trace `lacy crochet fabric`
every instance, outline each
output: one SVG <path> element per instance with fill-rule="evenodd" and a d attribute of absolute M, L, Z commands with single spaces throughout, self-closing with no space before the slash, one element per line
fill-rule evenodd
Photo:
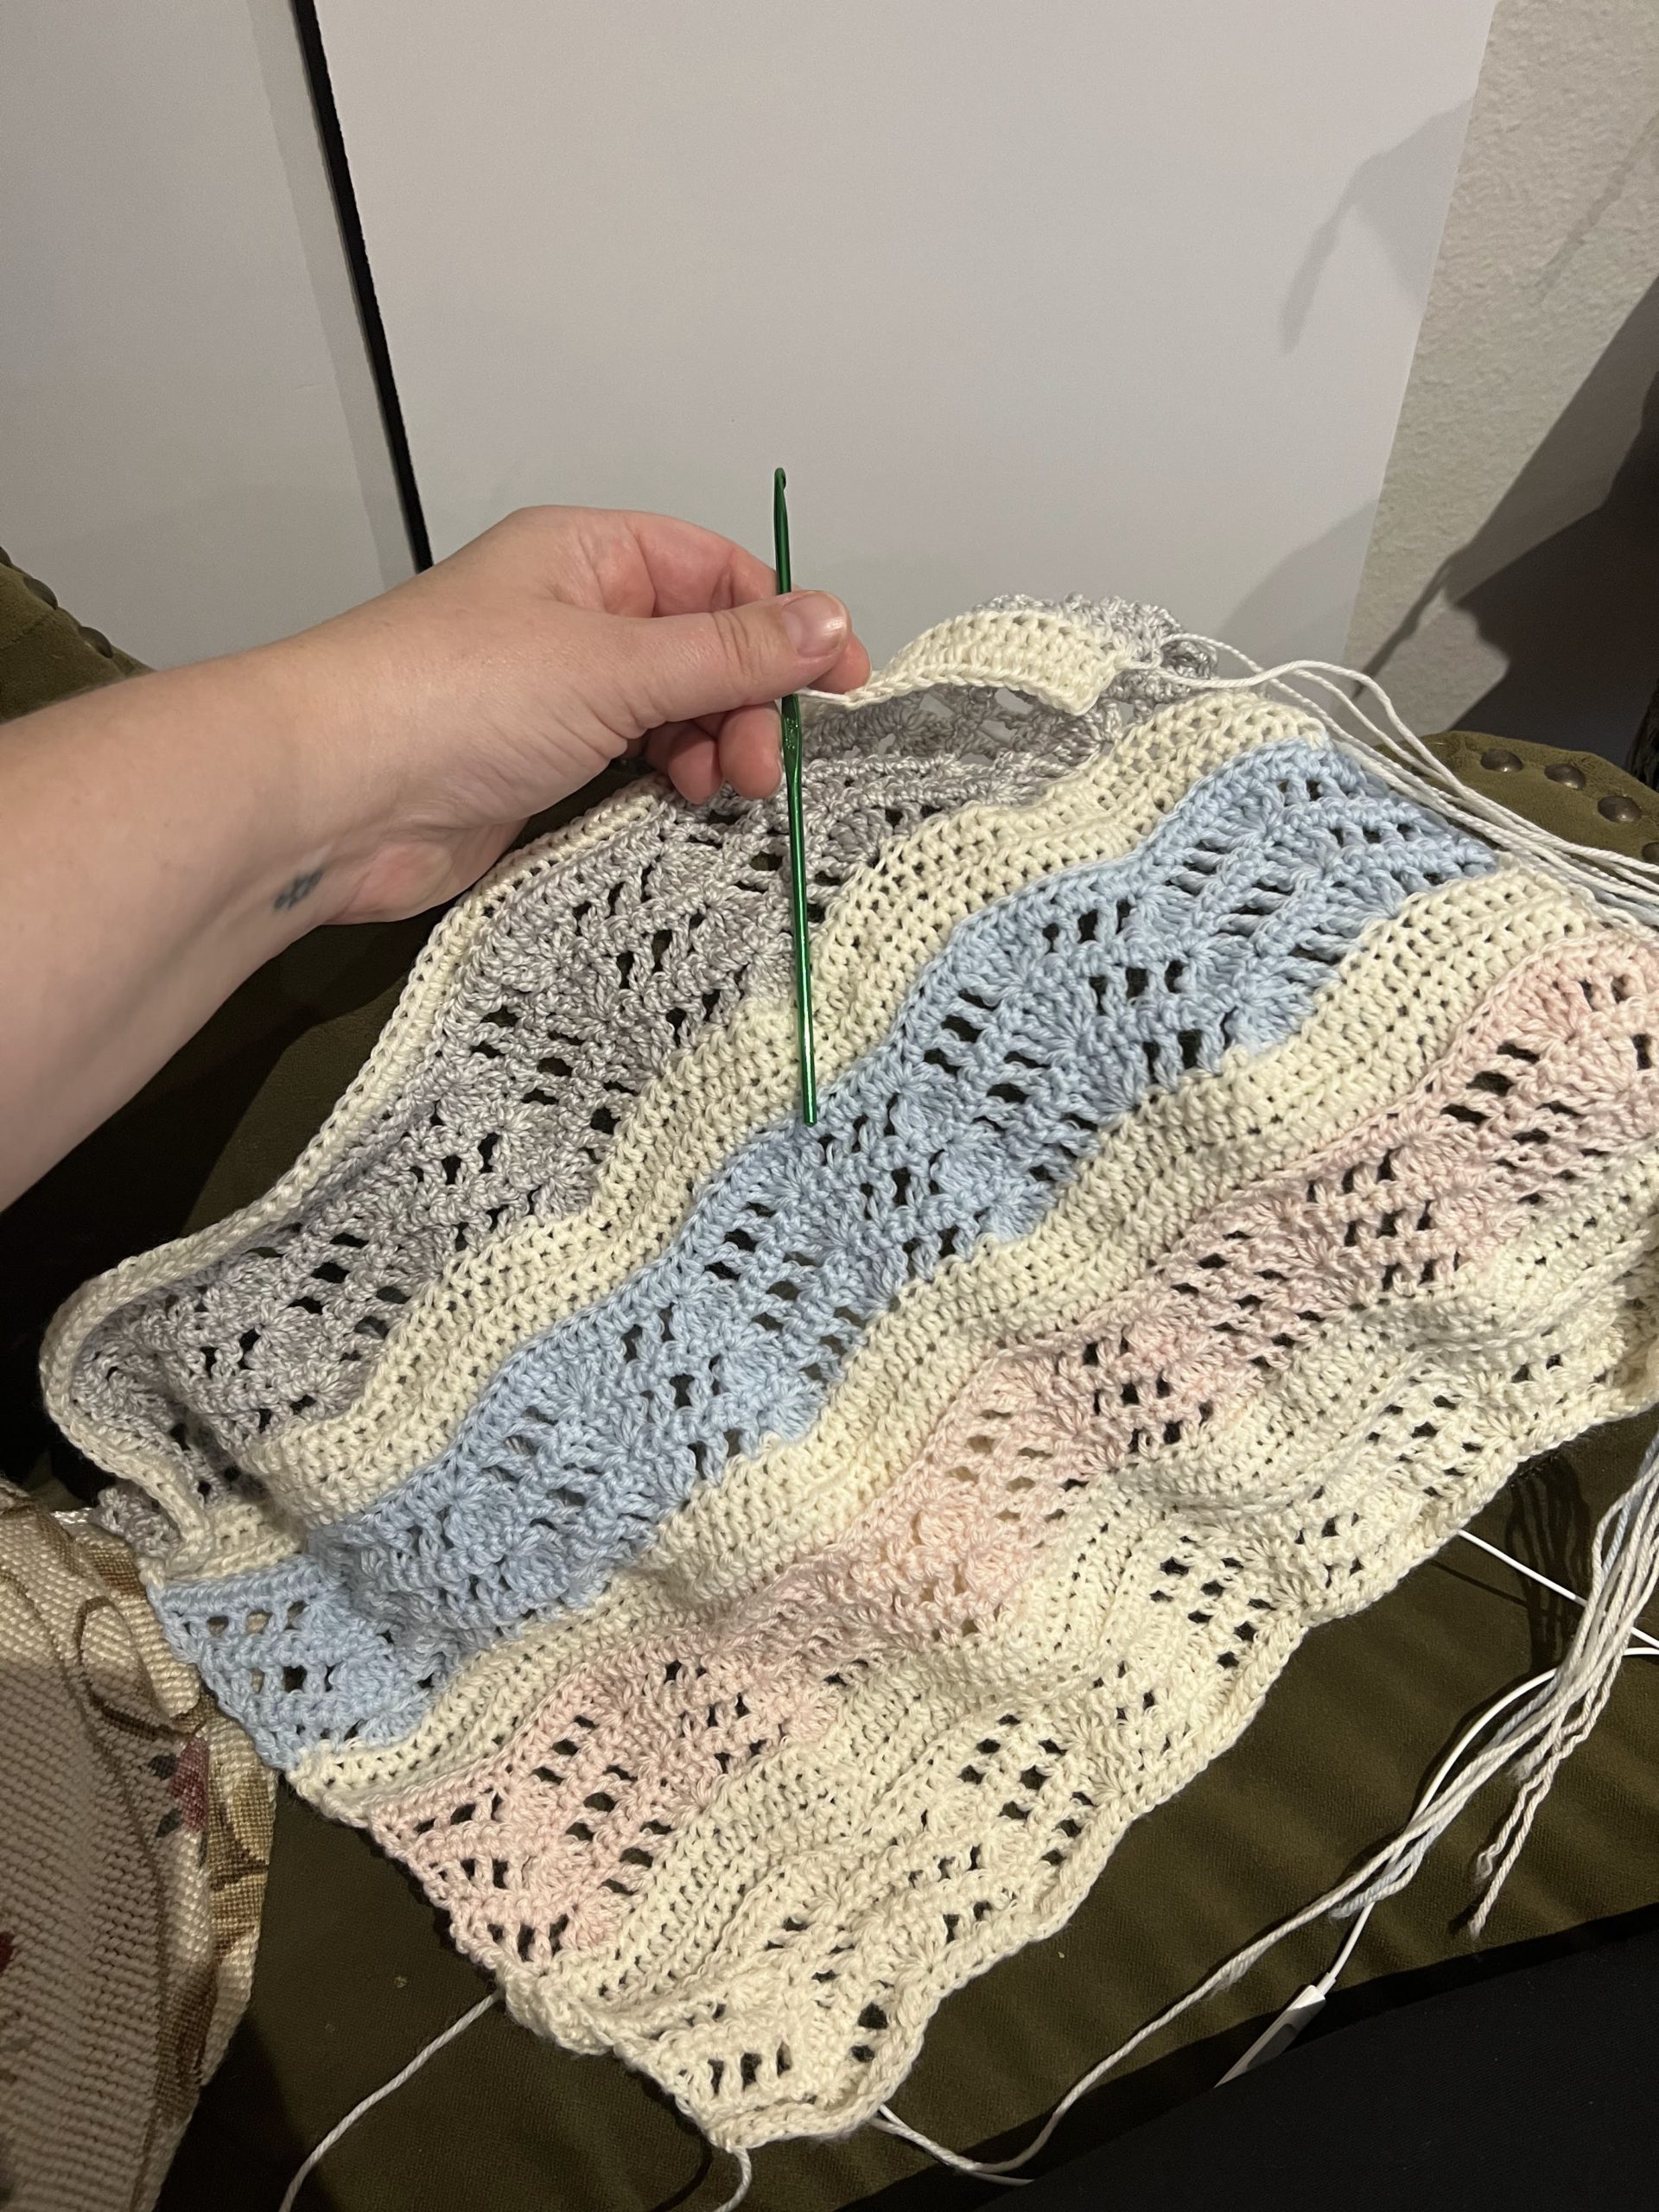
<path fill-rule="evenodd" d="M 1230 1743 L 1308 1628 L 1365 1604 L 1462 1526 L 1524 1458 L 1654 1398 L 1659 945 L 1379 784 L 1307 715 L 1237 691 L 1185 692 L 1197 665 L 1149 610 L 1005 602 L 924 638 L 843 710 L 816 715 L 809 791 L 822 1118 L 798 1122 L 778 806 L 683 807 L 651 784 L 510 863 L 446 919 L 365 1073 L 296 1168 L 257 1207 L 87 1287 L 55 1325 L 44 1372 L 57 1419 L 149 1509 L 127 1508 L 168 1636 L 299 1788 L 404 1859 L 531 2025 L 644 2068 L 721 2144 L 847 2128 L 893 2092 L 943 1995 L 1069 1914 L 1126 1827 Z"/>

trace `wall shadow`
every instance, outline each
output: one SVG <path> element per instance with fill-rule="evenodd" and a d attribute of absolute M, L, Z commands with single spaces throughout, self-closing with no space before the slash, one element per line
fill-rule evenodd
<path fill-rule="evenodd" d="M 1282 349 L 1288 353 L 1300 342 L 1321 282 L 1351 216 L 1361 221 L 1379 240 L 1403 296 L 1420 315 L 1425 307 L 1472 103 L 1467 101 L 1429 118 L 1399 143 L 1371 156 L 1357 166 L 1332 211 L 1314 230 L 1281 303 L 1280 319 Z"/>
<path fill-rule="evenodd" d="M 1659 682 L 1659 282 L 1636 306 L 1581 387 L 1477 535 L 1440 565 L 1367 666 L 1386 682 L 1389 663 L 1445 601 L 1461 608 L 1508 661 L 1505 674 L 1458 718 L 1467 727 L 1503 736 L 1592 751 L 1623 763 Z"/>
<path fill-rule="evenodd" d="M 1217 634 L 1267 665 L 1300 658 L 1339 661 L 1372 531 L 1376 503 L 1368 502 L 1281 560 L 1232 610 Z"/>

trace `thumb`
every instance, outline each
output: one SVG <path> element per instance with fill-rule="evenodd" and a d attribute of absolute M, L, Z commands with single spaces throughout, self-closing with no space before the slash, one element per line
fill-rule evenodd
<path fill-rule="evenodd" d="M 850 617 L 839 599 L 810 590 L 707 613 L 632 620 L 621 679 L 641 730 L 772 701 L 810 685 L 835 664 L 851 637 Z"/>

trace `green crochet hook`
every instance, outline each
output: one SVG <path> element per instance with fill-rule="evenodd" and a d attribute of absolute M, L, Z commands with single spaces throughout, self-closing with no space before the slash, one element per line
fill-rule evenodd
<path fill-rule="evenodd" d="M 779 702 L 790 855 L 790 880 L 801 1110 L 804 1123 L 813 1126 L 817 1119 L 814 1052 L 810 955 L 802 796 L 802 727 L 798 697 L 791 693 Z M 780 595 L 791 590 L 785 472 L 781 467 L 775 469 L 773 493 L 774 566 Z"/>

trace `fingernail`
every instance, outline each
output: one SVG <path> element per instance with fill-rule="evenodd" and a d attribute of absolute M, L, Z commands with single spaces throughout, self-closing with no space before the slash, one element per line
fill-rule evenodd
<path fill-rule="evenodd" d="M 823 593 L 804 592 L 787 596 L 781 603 L 782 620 L 789 639 L 803 659 L 817 664 L 827 662 L 846 640 L 850 626 L 848 611 L 838 600 Z"/>

